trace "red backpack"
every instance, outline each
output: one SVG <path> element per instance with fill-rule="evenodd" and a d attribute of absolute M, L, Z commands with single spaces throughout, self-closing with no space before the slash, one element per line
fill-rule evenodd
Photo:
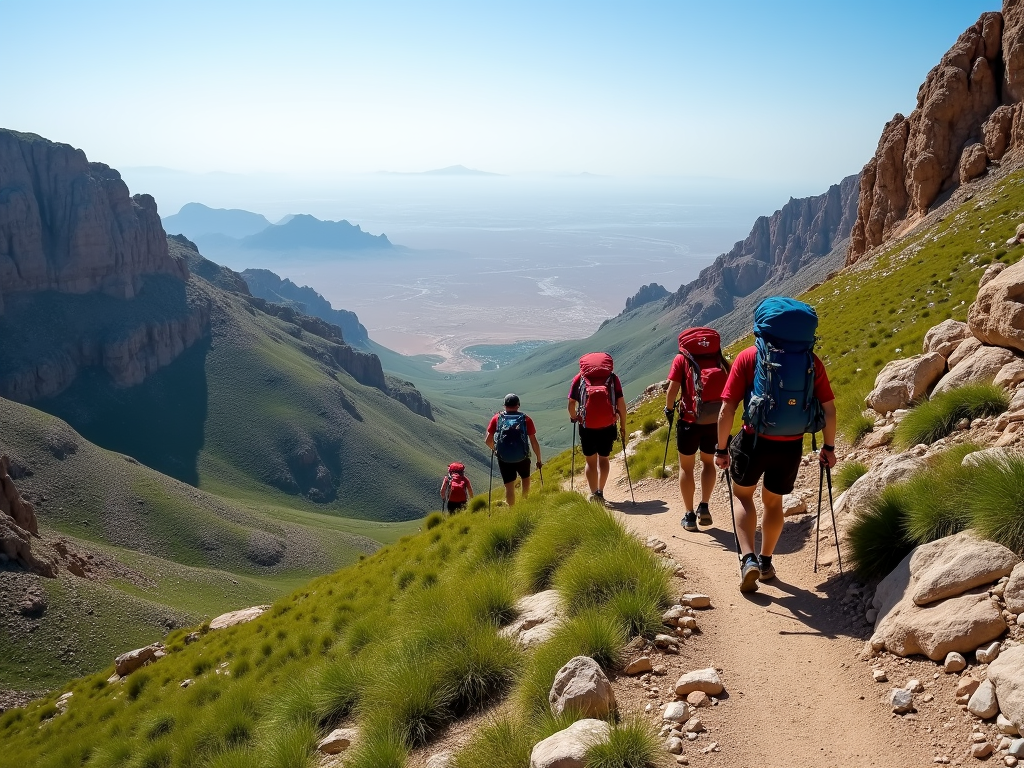
<path fill-rule="evenodd" d="M 468 481 L 464 473 L 465 468 L 463 463 L 455 462 L 449 465 L 447 478 L 448 488 L 447 502 L 460 503 L 468 500 Z"/>
<path fill-rule="evenodd" d="M 704 425 L 716 422 L 720 411 L 722 394 L 728 377 L 729 366 L 721 351 L 720 335 L 714 329 L 703 327 L 685 329 L 678 337 L 680 354 L 686 359 L 689 375 L 684 379 L 680 402 L 680 418 L 685 421 Z"/>
<path fill-rule="evenodd" d="M 606 428 L 615 424 L 616 418 L 616 403 L 615 380 L 612 357 L 605 353 L 589 353 L 580 358 L 580 403 L 578 412 L 581 426 L 590 429 Z"/>

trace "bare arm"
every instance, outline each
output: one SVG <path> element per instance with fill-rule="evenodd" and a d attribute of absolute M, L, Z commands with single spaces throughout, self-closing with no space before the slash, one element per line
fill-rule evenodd
<path fill-rule="evenodd" d="M 836 465 L 836 458 L 834 449 L 837 427 L 837 414 L 834 400 L 822 404 L 825 417 L 825 424 L 823 430 L 823 439 L 825 444 L 833 446 L 833 451 L 822 450 L 819 454 L 819 459 L 824 463 L 831 468 Z"/>
<path fill-rule="evenodd" d="M 442 482 L 440 490 L 440 495 L 443 499 L 445 495 L 445 490 L 448 482 L 449 481 L 446 475 Z"/>
<path fill-rule="evenodd" d="M 475 495 L 473 489 L 472 484 L 468 477 L 467 476 L 466 482 L 467 480 L 467 485 L 468 497 L 472 497 Z"/>
<path fill-rule="evenodd" d="M 627 418 L 627 410 L 626 403 L 624 398 L 619 398 L 617 401 L 616 408 L 620 425 L 620 430 L 623 436 L 623 443 L 625 443 L 626 426 Z"/>
<path fill-rule="evenodd" d="M 718 420 L 718 433 L 717 448 L 720 450 L 727 450 L 729 438 L 738 404 L 734 402 L 723 401 Z M 717 466 L 723 469 L 728 467 L 730 462 L 728 454 L 720 455 L 716 453 L 715 460 Z"/>
<path fill-rule="evenodd" d="M 669 384 L 666 393 L 666 409 L 670 410 L 674 410 L 676 406 L 677 397 L 681 388 L 680 382 L 669 380 Z"/>
<path fill-rule="evenodd" d="M 568 405 L 568 414 L 571 421 L 575 421 L 577 419 L 578 407 L 578 401 L 569 398 Z"/>
<path fill-rule="evenodd" d="M 489 449 L 493 452 L 495 448 L 495 441 L 493 432 L 488 432 L 485 439 L 485 443 Z"/>
<path fill-rule="evenodd" d="M 529 438 L 534 454 L 536 458 L 536 464 L 539 469 L 542 465 L 542 461 L 541 456 L 540 446 L 535 435 L 530 435 Z"/>

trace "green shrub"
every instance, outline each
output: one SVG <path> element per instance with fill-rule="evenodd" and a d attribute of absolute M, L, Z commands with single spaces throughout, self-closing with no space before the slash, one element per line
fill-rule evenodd
<path fill-rule="evenodd" d="M 912 547 L 906 537 L 905 522 L 911 505 L 906 487 L 898 484 L 886 487 L 880 495 L 869 503 L 867 509 L 858 511 L 848 531 L 847 539 L 849 545 L 851 565 L 863 579 L 878 579 L 884 577 L 908 554 Z"/>
<path fill-rule="evenodd" d="M 482 546 L 481 559 L 485 561 L 498 560 L 512 556 L 531 532 L 537 523 L 537 519 L 532 506 L 522 505 L 517 505 L 492 522 L 485 534 Z"/>
<path fill-rule="evenodd" d="M 359 705 L 365 720 L 399 735 L 407 746 L 414 747 L 425 743 L 451 718 L 450 705 L 454 694 L 452 681 L 442 678 L 439 667 L 421 653 L 414 656 L 404 649 L 400 649 L 394 658 L 376 665 Z"/>
<path fill-rule="evenodd" d="M 468 744 L 455 755 L 453 768 L 522 768 L 528 765 L 535 740 L 533 733 L 522 721 L 506 716 L 485 724 L 473 735 Z"/>
<path fill-rule="evenodd" d="M 862 413 L 858 413 L 844 421 L 841 432 L 851 444 L 854 444 L 873 430 L 874 426 L 874 419 Z"/>
<path fill-rule="evenodd" d="M 483 570 L 468 581 L 462 594 L 466 607 L 476 620 L 498 626 L 502 626 L 510 622 L 516 615 L 515 605 L 517 598 L 515 586 L 507 570 L 492 567 Z"/>
<path fill-rule="evenodd" d="M 833 482 L 835 490 L 840 493 L 852 486 L 854 482 L 869 471 L 867 465 L 862 462 L 856 461 L 848 461 L 843 463 L 835 472 L 833 476 Z"/>
<path fill-rule="evenodd" d="M 586 752 L 586 768 L 646 768 L 650 765 L 655 764 L 662 753 L 658 738 L 647 723 L 637 717 L 612 727 L 608 742 L 594 745 Z"/>
<path fill-rule="evenodd" d="M 622 592 L 637 592 L 662 604 L 668 604 L 668 573 L 634 537 L 626 537 L 620 542 L 596 543 L 585 545 L 568 558 L 555 575 L 554 582 L 562 596 L 570 613 L 575 613 L 589 607 L 603 605 Z"/>
<path fill-rule="evenodd" d="M 969 492 L 971 509 L 971 519 L 974 529 L 983 537 L 1002 544 L 1019 555 L 1024 554 L 1024 458 L 1017 456 L 1009 456 L 1004 458 L 983 460 L 971 474 L 972 484 Z"/>
<path fill-rule="evenodd" d="M 445 518 L 444 513 L 440 512 L 433 512 L 426 517 L 424 521 L 424 530 L 430 530 L 443 523 Z"/>
<path fill-rule="evenodd" d="M 654 432 L 659 426 L 659 420 L 653 416 L 649 416 L 644 419 L 641 426 L 641 430 L 645 436 L 648 436 Z"/>
<path fill-rule="evenodd" d="M 358 702 L 364 678 L 364 672 L 356 661 L 349 658 L 344 658 L 339 661 L 327 664 L 321 671 L 314 699 L 316 716 L 319 723 L 325 726 L 330 727 L 349 714 Z"/>
<path fill-rule="evenodd" d="M 438 667 L 438 677 L 451 688 L 448 706 L 455 716 L 477 709 L 491 699 L 502 696 L 509 689 L 522 665 L 523 653 L 513 639 L 498 636 L 493 626 L 479 626 L 463 637 L 436 660 Z"/>
<path fill-rule="evenodd" d="M 487 497 L 482 495 L 476 495 L 470 502 L 468 508 L 469 512 L 478 512 L 487 508 Z"/>
<path fill-rule="evenodd" d="M 399 734 L 388 730 L 384 727 L 378 726 L 368 730 L 355 745 L 352 756 L 346 764 L 346 768 L 404 768 L 408 755 L 408 751 Z"/>
<path fill-rule="evenodd" d="M 999 414 L 1005 411 L 1009 404 L 1008 394 L 1000 387 L 988 384 L 972 384 L 942 393 L 912 409 L 901 421 L 894 434 L 894 443 L 905 448 L 921 443 L 930 444 L 950 434 L 958 421 L 964 418 L 971 419 Z"/>
<path fill-rule="evenodd" d="M 963 445 L 943 452 L 932 459 L 930 466 L 910 479 L 905 485 L 906 491 L 905 496 L 909 505 L 904 523 L 906 537 L 912 544 L 921 544 L 960 532 L 971 525 L 970 511 L 967 505 L 969 493 L 968 487 L 973 485 L 973 470 L 962 467 L 963 456 L 978 449 L 972 445 Z"/>
<path fill-rule="evenodd" d="M 269 738 L 269 744 L 259 750 L 264 758 L 261 764 L 267 768 L 310 768 L 313 762 L 312 749 L 316 741 L 316 730 L 311 722 L 304 722 L 295 724 L 275 730 Z"/>
<path fill-rule="evenodd" d="M 642 587 L 637 589 L 626 590 L 613 595 L 608 602 L 608 608 L 617 620 L 624 633 L 630 638 L 640 636 L 651 639 L 662 627 L 662 616 L 666 606 L 665 593 L 658 588 Z"/>

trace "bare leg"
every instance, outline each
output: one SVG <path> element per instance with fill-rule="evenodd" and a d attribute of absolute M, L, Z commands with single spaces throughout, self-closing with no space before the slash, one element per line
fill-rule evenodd
<path fill-rule="evenodd" d="M 782 496 L 762 488 L 762 502 L 763 506 L 761 555 L 772 556 L 783 529 L 783 515 Z"/>
<path fill-rule="evenodd" d="M 701 501 L 706 504 L 709 502 L 716 482 L 717 473 L 713 455 L 701 452 L 700 457 L 702 463 L 701 472 Z M 692 476 L 692 462 L 691 464 L 691 478 Z M 682 484 L 682 477 L 680 481 Z"/>
<path fill-rule="evenodd" d="M 598 467 L 599 471 L 598 476 L 598 489 L 603 493 L 604 488 L 609 476 L 610 466 L 609 457 L 598 457 Z"/>
<path fill-rule="evenodd" d="M 753 498 L 757 485 L 746 487 L 733 484 L 734 496 L 741 506 L 736 512 L 736 525 L 740 548 L 742 555 L 755 553 L 755 538 L 757 523 L 757 513 Z"/>
<path fill-rule="evenodd" d="M 506 502 L 509 507 L 513 506 L 515 501 L 515 481 L 505 484 L 505 488 Z"/>
<path fill-rule="evenodd" d="M 528 476 L 522 479 L 522 496 L 524 499 L 528 496 L 530 487 L 531 480 L 532 479 Z"/>
<path fill-rule="evenodd" d="M 694 506 L 693 501 L 695 490 L 695 482 L 694 471 L 696 455 L 686 456 L 680 453 L 678 457 L 680 473 L 679 474 L 679 486 L 682 499 L 686 512 L 690 512 L 694 511 Z M 702 496 L 704 485 L 704 472 L 702 467 Z"/>
<path fill-rule="evenodd" d="M 594 493 L 599 487 L 598 482 L 599 482 L 598 459 L 597 454 L 585 457 L 586 464 L 585 475 L 591 493 Z"/>

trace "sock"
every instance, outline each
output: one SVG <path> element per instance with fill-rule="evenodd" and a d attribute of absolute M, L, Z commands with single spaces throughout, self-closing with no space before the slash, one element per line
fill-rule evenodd
<path fill-rule="evenodd" d="M 761 555 L 759 558 L 762 567 L 767 568 L 772 565 L 772 556 Z"/>
<path fill-rule="evenodd" d="M 749 553 L 744 555 L 741 561 L 741 566 L 746 564 L 749 560 L 753 560 L 756 565 L 758 561 L 757 555 L 753 553 Z"/>

